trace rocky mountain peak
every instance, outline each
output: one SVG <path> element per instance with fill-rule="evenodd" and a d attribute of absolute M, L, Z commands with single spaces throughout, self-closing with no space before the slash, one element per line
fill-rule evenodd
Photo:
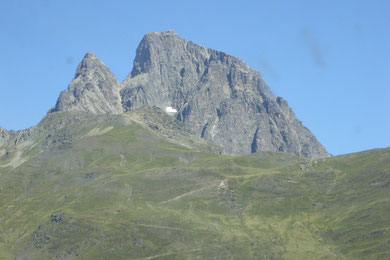
<path fill-rule="evenodd" d="M 183 48 L 184 40 L 178 37 L 177 33 L 172 30 L 167 31 L 159 32 L 150 32 L 145 34 L 138 47 L 136 51 L 136 55 L 135 59 L 133 63 L 134 64 L 133 69 L 131 73 L 131 78 L 142 73 L 146 73 L 152 70 L 152 67 L 157 66 L 161 60 L 158 56 L 163 55 L 165 59 L 169 59 L 170 52 L 174 50 Z M 165 50 L 162 53 L 161 50 Z"/>
<path fill-rule="evenodd" d="M 117 114 L 147 106 L 155 106 L 165 111 L 168 107 L 177 112 L 174 116 L 189 127 L 199 136 L 214 143 L 222 148 L 222 153 L 237 155 L 263 151 L 275 151 L 291 153 L 300 156 L 315 158 L 329 156 L 325 149 L 308 129 L 298 120 L 286 100 L 274 96 L 260 74 L 238 58 L 223 52 L 207 48 L 179 37 L 174 30 L 160 32 L 150 32 L 145 34 L 136 51 L 133 68 L 126 79 L 120 84 L 106 65 L 90 52 L 86 54 L 76 70 L 75 77 L 69 85 L 67 90 L 61 93 L 55 107 L 49 112 L 64 111 L 78 111 L 99 114 Z"/>
<path fill-rule="evenodd" d="M 116 78 L 107 66 L 101 61 L 92 52 L 88 52 L 81 61 L 76 70 L 75 77 L 69 85 L 67 90 L 62 92 L 61 93 L 54 108 L 48 112 L 67 111 L 79 111 L 90 112 L 96 114 L 117 114 L 122 113 L 121 100 L 119 93 L 120 85 Z"/>
<path fill-rule="evenodd" d="M 301 156 L 313 158 L 328 156 L 327 152 L 314 136 L 300 121 L 295 118 L 295 114 L 284 99 L 274 96 L 258 71 L 254 70 L 241 60 L 223 52 L 207 48 L 181 38 L 173 31 L 146 33 L 137 49 L 133 70 L 122 84 L 121 93 L 122 103 L 124 111 L 132 110 L 144 106 L 156 106 L 161 108 L 172 107 L 178 111 L 176 118 L 188 125 L 200 136 L 221 146 L 224 153 L 237 155 L 261 151 L 276 151 L 292 153 Z"/>
<path fill-rule="evenodd" d="M 105 64 L 97 58 L 97 56 L 93 53 L 89 51 L 84 57 L 76 69 L 75 78 L 81 75 L 86 75 L 88 72 L 96 69 L 99 68 L 102 70 L 106 70 L 107 68 Z"/>
<path fill-rule="evenodd" d="M 149 32 L 144 35 L 144 37 L 167 37 L 171 36 L 174 37 L 178 37 L 178 36 L 177 32 L 171 29 L 169 30 L 158 32 Z"/>

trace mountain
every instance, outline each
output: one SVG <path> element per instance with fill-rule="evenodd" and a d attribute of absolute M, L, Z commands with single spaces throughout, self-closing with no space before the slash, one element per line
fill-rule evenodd
<path fill-rule="evenodd" d="M 133 69 L 123 82 L 119 83 L 104 63 L 90 52 L 85 56 L 67 90 L 60 94 L 55 107 L 35 126 L 24 130 L 8 131 L 0 127 L 0 259 L 34 260 L 39 259 L 322 259 L 390 259 L 390 147 L 331 157 L 311 133 L 302 124 L 284 99 L 274 96 L 257 72 L 240 60 L 225 53 L 205 48 L 180 38 L 172 31 L 146 34 L 138 47 Z"/>
<path fill-rule="evenodd" d="M 87 54 L 77 69 L 75 78 L 69 86 L 67 91 L 62 92 L 55 107 L 51 112 L 62 111 L 85 111 L 97 114 L 105 113 L 117 114 L 146 106 L 155 106 L 164 109 L 171 106 L 178 111 L 176 118 L 187 125 L 199 136 L 220 146 L 224 154 L 239 155 L 262 151 L 274 151 L 285 152 L 309 158 L 318 158 L 330 156 L 314 136 L 295 116 L 294 112 L 283 98 L 274 96 L 259 73 L 237 58 L 222 52 L 206 48 L 181 38 L 173 31 L 147 33 L 137 48 L 133 70 L 120 85 L 108 68 L 91 53 Z"/>
<path fill-rule="evenodd" d="M 92 53 L 88 52 L 83 59 L 76 70 L 75 77 L 69 85 L 67 90 L 62 92 L 61 93 L 54 108 L 49 112 L 68 111 L 77 111 L 90 112 L 96 114 L 117 114 L 122 113 L 121 98 L 119 94 L 120 84 L 107 66 L 103 63 Z"/>
<path fill-rule="evenodd" d="M 10 131 L 6 141 L 0 144 L 0 150 L 6 151 L 0 157 L 0 259 L 243 259 L 390 259 L 390 253 L 390 148 L 313 160 L 277 152 L 259 152 L 241 156 L 217 154 L 213 145 L 188 130 L 188 126 L 154 107 L 133 110 L 122 114 L 95 114 L 75 111 L 50 113 L 34 128 L 20 131 Z"/>

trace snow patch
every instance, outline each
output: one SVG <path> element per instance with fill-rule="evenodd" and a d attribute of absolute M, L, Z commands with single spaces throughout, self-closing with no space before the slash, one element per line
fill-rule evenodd
<path fill-rule="evenodd" d="M 165 111 L 168 113 L 177 113 L 177 110 L 174 108 L 169 106 L 165 108 Z"/>

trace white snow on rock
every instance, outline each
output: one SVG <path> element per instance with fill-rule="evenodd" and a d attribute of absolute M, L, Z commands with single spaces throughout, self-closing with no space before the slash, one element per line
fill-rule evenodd
<path fill-rule="evenodd" d="M 166 107 L 165 110 L 167 113 L 177 113 L 177 110 L 175 108 L 171 107 Z"/>

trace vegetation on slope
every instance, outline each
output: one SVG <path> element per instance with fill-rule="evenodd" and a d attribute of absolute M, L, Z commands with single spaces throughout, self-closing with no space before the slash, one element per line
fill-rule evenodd
<path fill-rule="evenodd" d="M 91 121 L 80 120 L 72 126 L 67 122 L 55 135 L 65 137 L 48 146 L 46 140 L 59 140 L 41 131 L 33 135 L 20 158 L 27 158 L 20 165 L 12 166 L 6 164 L 8 159 L 4 154 L 0 160 L 0 219 L 0 259 L 116 259 L 378 259 L 390 259 L 390 149 L 382 149 L 316 160 L 309 160 L 282 153 L 265 152 L 236 157 L 211 153 L 206 144 L 199 145 L 196 151 L 171 141 L 175 136 L 159 135 L 159 131 L 147 125 L 97 116 Z M 60 120 L 54 112 L 52 120 Z"/>

